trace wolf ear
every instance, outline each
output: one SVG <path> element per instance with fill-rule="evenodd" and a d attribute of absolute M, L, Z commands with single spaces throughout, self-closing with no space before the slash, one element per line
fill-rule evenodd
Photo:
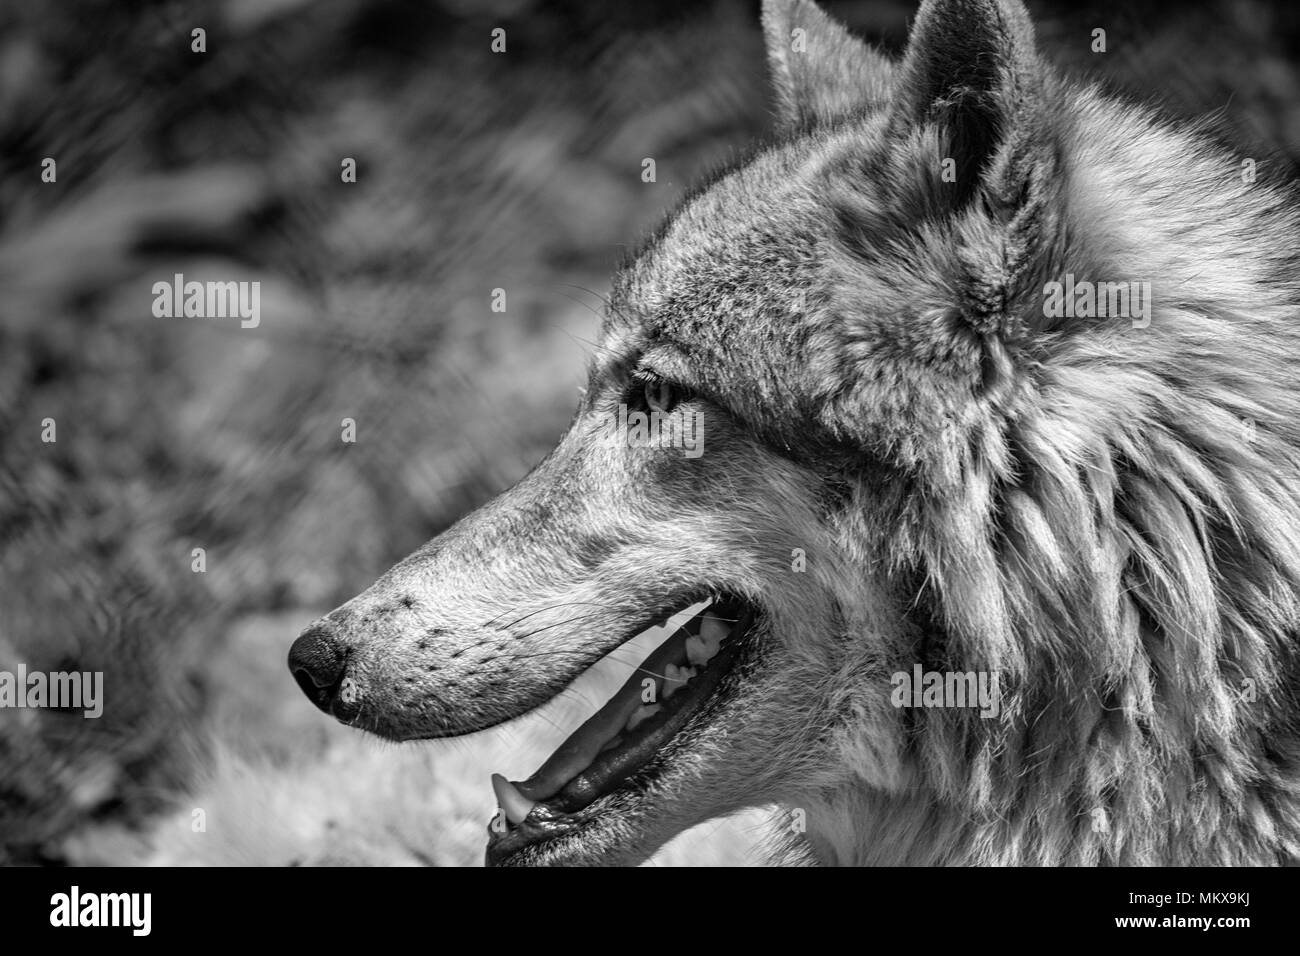
<path fill-rule="evenodd" d="M 894 65 L 885 57 L 873 50 L 823 13 L 811 0 L 763 0 L 762 19 L 769 65 L 776 91 L 780 123 L 787 128 L 810 127 L 886 101 Z"/>
<path fill-rule="evenodd" d="M 1012 202 L 1024 185 L 1026 152 L 1044 149 L 1045 140 L 1039 137 L 1044 116 L 1043 99 L 1044 72 L 1035 50 L 1032 24 L 1020 0 L 925 0 L 916 18 L 895 87 L 890 127 L 901 132 L 929 123 L 939 126 L 955 176 L 955 205 L 964 205 L 982 184 L 993 198 Z M 1010 147 L 1001 158 L 1013 168 L 996 169 L 994 160 L 1010 139 Z"/>

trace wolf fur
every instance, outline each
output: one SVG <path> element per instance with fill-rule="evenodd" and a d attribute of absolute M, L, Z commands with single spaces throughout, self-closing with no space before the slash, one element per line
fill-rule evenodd
<path fill-rule="evenodd" d="M 806 0 L 767 0 L 762 13 L 780 125 L 777 138 L 694 193 L 619 272 L 583 406 L 555 452 L 517 487 L 447 532 L 318 624 L 344 652 L 359 701 L 336 715 L 392 738 L 463 734 L 510 718 L 546 700 L 649 615 L 704 587 L 743 594 L 763 610 L 763 628 L 710 714 L 664 748 L 658 776 L 641 793 L 615 794 L 574 838 L 524 854 L 520 862 L 637 862 L 686 826 L 748 806 L 778 802 L 801 824 L 778 828 L 779 860 L 847 864 L 1273 864 L 1300 855 L 1300 429 L 1296 198 L 1288 185 L 1243 180 L 1241 162 L 1201 134 L 1062 79 L 1041 59 L 1019 0 L 926 0 L 899 63 L 868 49 Z M 601 444 L 596 435 L 641 369 L 680 385 L 706 418 L 705 454 L 696 462 Z M 970 709 L 894 707 L 890 674 L 926 670 L 995 673 L 1002 700 L 995 720 Z M 1088 282 L 1149 281 L 1151 319 L 1046 317 L 1044 287 L 1068 274 Z M 791 570 L 795 548 L 807 555 L 807 571 Z"/>

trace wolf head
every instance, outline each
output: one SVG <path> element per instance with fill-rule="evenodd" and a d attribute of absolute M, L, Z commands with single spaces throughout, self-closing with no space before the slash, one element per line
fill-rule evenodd
<path fill-rule="evenodd" d="M 762 16 L 779 111 L 779 136 L 686 201 L 618 274 L 584 398 L 560 445 L 518 485 L 438 537 L 303 633 L 289 663 L 307 695 L 340 720 L 396 740 L 462 735 L 507 721 L 551 699 L 585 669 L 657 621 L 704 606 L 529 780 L 495 785 L 508 824 L 490 838 L 490 863 L 638 862 L 686 827 L 748 806 L 779 804 L 777 836 L 790 860 L 929 863 L 1268 862 L 1299 849 L 1296 643 L 1300 565 L 1299 408 L 1289 366 L 1296 358 L 1296 218 L 1290 193 L 1241 176 L 1241 163 L 1188 133 L 1059 80 L 1041 60 L 1019 0 L 926 0 L 900 63 L 869 50 L 806 0 L 768 0 Z M 963 678 L 996 692 L 992 707 L 954 698 Z"/>

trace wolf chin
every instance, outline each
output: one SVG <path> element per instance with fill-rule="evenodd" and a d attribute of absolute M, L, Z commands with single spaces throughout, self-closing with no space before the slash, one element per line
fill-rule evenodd
<path fill-rule="evenodd" d="M 1296 201 L 1285 184 L 1243 180 L 1241 161 L 1200 134 L 1061 79 L 1041 59 L 1019 0 L 926 0 L 899 62 L 868 49 L 806 0 L 768 0 L 762 16 L 781 127 L 774 139 L 694 193 L 618 272 L 582 404 L 560 445 L 518 485 L 439 536 L 301 635 L 289 655 L 302 690 L 336 718 L 394 740 L 462 735 L 507 721 L 553 698 L 585 669 L 657 621 L 689 618 L 616 695 L 527 781 L 493 780 L 501 810 L 487 837 L 490 864 L 637 863 L 689 826 L 751 806 L 778 805 L 771 839 L 777 861 L 849 864 L 1272 864 L 1300 854 L 1300 511 Z M 1149 322 L 1048 315 L 1043 291 L 1069 274 L 1081 283 L 1150 282 Z M 892 704 L 891 675 L 916 669 L 994 675 L 1000 703 L 992 720 L 971 708 Z M 687 411 L 708 425 L 704 454 L 604 438 L 620 404 L 646 411 Z"/>

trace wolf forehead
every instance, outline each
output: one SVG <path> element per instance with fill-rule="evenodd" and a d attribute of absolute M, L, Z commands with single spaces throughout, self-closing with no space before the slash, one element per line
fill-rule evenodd
<path fill-rule="evenodd" d="M 881 123 L 866 115 L 847 125 L 816 131 L 762 147 L 687 196 L 619 270 L 614 279 L 607 333 L 621 340 L 667 341 L 697 350 L 742 345 L 757 331 L 779 343 L 797 330 L 797 321 L 826 288 L 827 247 L 838 242 L 843 226 L 835 214 L 835 189 L 862 160 Z"/>
<path fill-rule="evenodd" d="M 966 318 L 970 305 L 958 221 L 969 215 L 963 210 L 939 210 L 933 194 L 942 188 L 934 141 L 892 134 L 887 113 L 873 104 L 836 122 L 804 129 L 765 147 L 685 200 L 615 278 L 594 377 L 626 370 L 639 360 L 716 402 L 779 451 L 825 440 L 860 449 L 897 444 L 887 430 L 960 418 L 968 401 L 984 387 L 987 343 Z"/>

